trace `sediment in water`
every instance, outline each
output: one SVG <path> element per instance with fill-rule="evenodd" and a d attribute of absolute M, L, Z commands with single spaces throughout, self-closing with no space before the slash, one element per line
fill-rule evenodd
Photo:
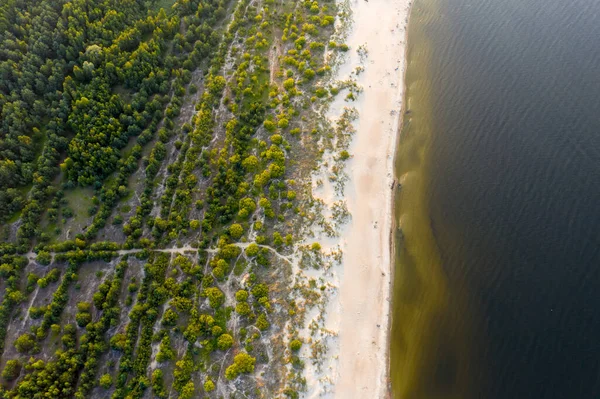
<path fill-rule="evenodd" d="M 392 316 L 390 334 L 390 376 L 393 398 L 412 399 L 447 398 L 469 398 L 476 385 L 471 379 L 466 356 L 472 356 L 474 343 L 468 320 L 466 301 L 461 294 L 449 291 L 442 260 L 429 214 L 429 149 L 435 128 L 431 114 L 431 89 L 428 75 L 428 55 L 432 50 L 426 36 L 427 8 L 434 5 L 418 3 L 413 7 L 408 31 L 407 68 L 404 83 L 406 87 L 403 111 L 403 121 L 397 145 L 395 170 L 399 188 L 395 191 L 394 212 L 394 223 L 392 230 L 394 273 Z"/>

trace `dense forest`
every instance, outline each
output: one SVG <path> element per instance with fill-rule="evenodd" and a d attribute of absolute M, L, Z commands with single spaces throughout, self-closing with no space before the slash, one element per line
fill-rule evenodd
<path fill-rule="evenodd" d="M 0 302 L 1 398 L 88 398 L 297 397 L 307 386 L 302 374 L 305 360 L 298 356 L 308 338 L 301 335 L 306 307 L 318 303 L 329 288 L 324 282 L 293 277 L 298 268 L 317 267 L 325 258 L 318 243 L 307 243 L 301 226 L 315 222 L 309 176 L 326 146 L 343 150 L 332 161 L 332 182 L 347 158 L 347 125 L 329 131 L 316 111 L 341 90 L 347 90 L 349 102 L 358 89 L 349 82 L 328 82 L 331 59 L 349 48 L 335 41 L 334 24 L 339 9 L 334 1 L 212 0 L 5 0 L 0 6 Z M 335 217 L 341 220 L 348 215 L 342 204 L 337 204 Z M 322 229 L 334 232 L 327 221 L 319 220 Z M 323 349 L 314 343 L 311 350 L 316 356 Z"/>

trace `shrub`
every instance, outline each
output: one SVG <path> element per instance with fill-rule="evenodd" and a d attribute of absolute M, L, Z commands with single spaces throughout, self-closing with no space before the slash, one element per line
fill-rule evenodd
<path fill-rule="evenodd" d="M 92 321 L 92 317 L 90 313 L 86 312 L 80 312 L 76 314 L 75 318 L 77 323 L 79 327 L 84 327 Z"/>
<path fill-rule="evenodd" d="M 271 132 L 275 131 L 276 127 L 275 123 L 273 121 L 269 120 L 265 120 L 263 123 L 263 125 L 267 131 Z"/>
<path fill-rule="evenodd" d="M 230 260 L 235 258 L 241 253 L 241 249 L 235 245 L 231 244 L 227 245 L 225 245 L 219 252 L 219 254 L 222 258 L 226 260 Z"/>
<path fill-rule="evenodd" d="M 204 389 L 206 393 L 211 392 L 215 390 L 215 385 L 212 380 L 209 379 L 208 378 L 204 384 Z"/>
<path fill-rule="evenodd" d="M 175 326 L 177 322 L 179 316 L 178 315 L 172 308 L 168 308 L 165 312 L 162 321 L 162 325 L 169 327 Z"/>
<path fill-rule="evenodd" d="M 41 318 L 44 314 L 46 310 L 46 307 L 37 307 L 31 306 L 29 310 L 29 314 L 32 319 L 37 319 Z"/>
<path fill-rule="evenodd" d="M 99 384 L 102 388 L 107 389 L 109 389 L 112 385 L 112 378 L 109 374 L 105 374 L 101 376 L 99 380 Z"/>
<path fill-rule="evenodd" d="M 249 198 L 244 198 L 239 201 L 239 204 L 240 210 L 238 214 L 241 218 L 245 219 L 246 218 L 256 210 L 256 204 L 253 199 Z"/>
<path fill-rule="evenodd" d="M 327 95 L 327 90 L 323 88 L 320 88 L 316 89 L 315 93 L 318 98 L 322 98 Z"/>
<path fill-rule="evenodd" d="M 77 307 L 78 311 L 83 312 L 90 312 L 91 306 L 89 302 L 79 302 L 77 305 Z"/>
<path fill-rule="evenodd" d="M 119 333 L 113 336 L 110 340 L 110 344 L 111 348 L 116 350 L 123 351 L 125 348 L 127 339 L 125 334 Z"/>
<path fill-rule="evenodd" d="M 51 262 L 51 256 L 49 252 L 44 251 L 40 251 L 37 255 L 37 261 L 42 265 L 49 265 Z"/>
<path fill-rule="evenodd" d="M 278 145 L 281 144 L 282 144 L 283 140 L 282 136 L 279 134 L 275 134 L 270 137 L 270 138 L 273 143 Z"/>
<path fill-rule="evenodd" d="M 295 339 L 290 342 L 290 349 L 295 352 L 296 352 L 301 349 L 302 343 L 300 340 L 296 339 Z"/>
<path fill-rule="evenodd" d="M 251 311 L 251 309 L 247 302 L 241 302 L 236 305 L 236 312 L 241 315 L 243 316 L 248 315 Z"/>
<path fill-rule="evenodd" d="M 193 381 L 189 381 L 182 389 L 179 396 L 179 399 L 190 399 L 194 397 L 195 387 Z"/>
<path fill-rule="evenodd" d="M 216 325 L 214 326 L 213 326 L 211 330 L 211 334 L 216 337 L 218 337 L 223 334 L 223 330 L 220 326 Z"/>
<path fill-rule="evenodd" d="M 253 257 L 257 255 L 259 251 L 260 247 L 256 244 L 255 243 L 251 243 L 245 250 L 246 255 L 250 257 Z"/>
<path fill-rule="evenodd" d="M 310 80 L 311 79 L 315 76 L 315 74 L 314 70 L 310 69 L 306 69 L 303 74 L 305 78 Z"/>
<path fill-rule="evenodd" d="M 228 380 L 232 380 L 236 378 L 239 374 L 244 373 L 251 373 L 254 371 L 256 359 L 248 354 L 243 352 L 235 356 L 233 364 L 228 367 L 225 372 L 225 375 Z"/>
<path fill-rule="evenodd" d="M 259 330 L 263 331 L 269 328 L 270 326 L 270 324 L 266 318 L 267 317 L 263 314 L 260 314 L 256 322 L 256 326 Z"/>
<path fill-rule="evenodd" d="M 267 285 L 261 283 L 256 285 L 252 288 L 252 295 L 256 298 L 267 297 L 268 295 L 269 290 Z"/>
<path fill-rule="evenodd" d="M 286 90 L 290 90 L 290 89 L 294 88 L 295 84 L 295 82 L 293 78 L 288 78 L 290 79 L 285 80 L 283 84 L 283 85 Z"/>
<path fill-rule="evenodd" d="M 277 247 L 281 246 L 283 243 L 283 238 L 279 232 L 274 232 L 273 235 L 273 245 Z"/>
<path fill-rule="evenodd" d="M 246 302 L 249 296 L 248 291 L 241 289 L 243 290 L 238 290 L 235 295 L 237 301 L 240 302 Z"/>
<path fill-rule="evenodd" d="M 278 127 L 284 129 L 288 127 L 289 125 L 289 121 L 287 119 L 283 118 L 281 119 L 280 119 L 278 123 Z"/>
<path fill-rule="evenodd" d="M 241 225 L 236 223 L 230 226 L 229 231 L 230 236 L 234 239 L 238 239 L 242 236 L 244 231 L 242 226 Z"/>
<path fill-rule="evenodd" d="M 258 168 L 259 164 L 258 159 L 255 155 L 250 155 L 242 162 L 242 166 L 249 172 L 254 171 Z"/>
<path fill-rule="evenodd" d="M 292 399 L 298 399 L 299 397 L 299 395 L 297 391 L 291 388 L 286 388 L 283 392 L 286 396 Z"/>
<path fill-rule="evenodd" d="M 223 334 L 218 338 L 217 343 L 217 345 L 220 350 L 226 350 L 232 347 L 233 343 L 233 338 L 231 335 L 227 334 Z"/>

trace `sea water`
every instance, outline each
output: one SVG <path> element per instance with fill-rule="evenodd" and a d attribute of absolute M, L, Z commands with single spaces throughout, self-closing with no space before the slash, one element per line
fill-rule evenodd
<path fill-rule="evenodd" d="M 391 379 L 395 399 L 451 398 L 476 399 L 600 398 L 600 0 L 415 0 L 409 28 L 405 115 L 397 155 L 396 258 L 391 349 Z"/>

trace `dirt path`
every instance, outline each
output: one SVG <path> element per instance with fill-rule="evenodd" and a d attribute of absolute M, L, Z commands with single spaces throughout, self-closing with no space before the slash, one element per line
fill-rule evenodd
<path fill-rule="evenodd" d="M 157 252 L 175 254 L 197 253 L 199 249 L 189 246 L 163 248 L 147 249 L 151 252 Z M 289 257 L 281 254 L 274 248 L 268 245 L 256 244 L 259 248 L 266 248 L 279 258 L 293 265 L 293 260 Z M 135 248 L 137 249 L 116 250 L 117 256 L 122 256 L 140 253 L 146 249 Z M 29 252 L 25 254 L 30 263 L 34 262 L 38 255 L 34 252 Z M 235 243 L 231 244 L 243 249 L 247 248 L 251 243 Z M 210 248 L 205 250 L 208 253 L 215 253 L 219 250 L 216 248 Z M 49 252 L 52 258 L 53 263 L 54 259 L 58 252 Z"/>

